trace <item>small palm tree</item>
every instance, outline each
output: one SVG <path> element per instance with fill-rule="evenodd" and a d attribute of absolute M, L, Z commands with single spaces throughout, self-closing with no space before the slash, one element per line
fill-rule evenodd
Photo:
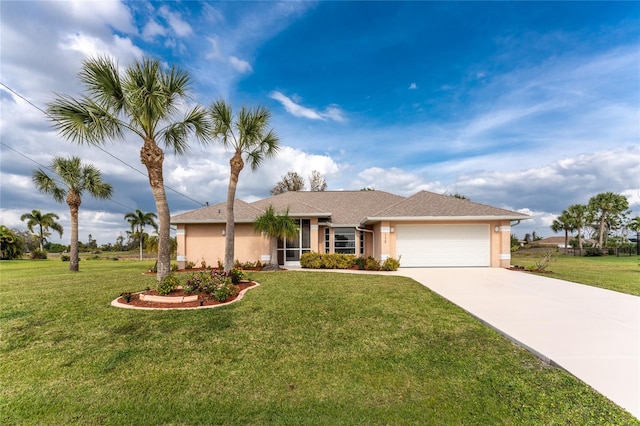
<path fill-rule="evenodd" d="M 226 148 L 230 148 L 234 152 L 230 162 L 230 177 L 228 189 L 226 208 L 226 234 L 224 268 L 227 273 L 234 267 L 234 240 L 235 234 L 234 201 L 240 173 L 244 167 L 246 159 L 254 171 L 258 169 L 265 157 L 274 157 L 279 148 L 279 140 L 275 133 L 272 129 L 267 131 L 271 114 L 265 107 L 258 107 L 254 109 L 247 109 L 243 107 L 234 119 L 231 108 L 223 101 L 217 101 L 210 108 L 210 113 L 213 123 L 213 137 L 221 142 Z"/>
<path fill-rule="evenodd" d="M 61 238 L 62 237 L 63 231 L 63 227 L 55 220 L 60 219 L 58 215 L 52 212 L 44 214 L 39 210 L 32 210 L 32 213 L 26 213 L 21 216 L 21 221 L 27 220 L 27 229 L 38 236 L 40 252 L 44 250 L 44 242 L 51 233 L 47 231 L 51 229 L 57 232 Z M 38 232 L 34 231 L 34 226 L 38 226 Z"/>
<path fill-rule="evenodd" d="M 569 232 L 575 231 L 575 225 L 571 218 L 568 215 L 566 210 L 553 221 L 551 227 L 552 231 L 556 233 L 564 230 L 565 235 L 564 252 L 567 255 L 568 245 L 568 238 Z"/>
<path fill-rule="evenodd" d="M 124 139 L 126 132 L 136 135 L 143 141 L 140 153 L 140 160 L 146 167 L 159 221 L 159 240 L 157 278 L 159 282 L 170 273 L 170 213 L 165 190 L 163 174 L 164 151 L 160 148 L 160 144 L 180 155 L 188 149 L 188 136 L 193 135 L 204 143 L 210 131 L 210 123 L 205 109 L 197 105 L 187 110 L 184 101 L 188 100 L 190 81 L 188 73 L 174 67 L 165 69 L 159 61 L 146 58 L 121 71 L 113 60 L 103 57 L 85 59 L 79 77 L 86 89 L 86 95 L 78 99 L 67 96 L 61 96 L 48 106 L 48 112 L 60 134 L 74 142 L 100 146 L 107 140 Z"/>
<path fill-rule="evenodd" d="M 113 190 L 110 184 L 103 182 L 101 172 L 94 166 L 90 164 L 82 164 L 80 158 L 76 157 L 63 158 L 55 156 L 50 167 L 62 180 L 61 184 L 40 169 L 34 171 L 33 181 L 37 189 L 41 192 L 52 195 L 55 201 L 60 202 L 66 201 L 70 209 L 71 227 L 70 258 L 69 270 L 75 272 L 79 271 L 78 244 L 78 224 L 79 208 L 81 204 L 83 192 L 88 192 L 91 196 L 101 199 L 107 199 L 111 197 Z"/>
<path fill-rule="evenodd" d="M 610 192 L 596 194 L 588 201 L 588 207 L 598 224 L 598 247 L 602 249 L 604 241 L 604 232 L 606 224 L 610 225 L 618 219 L 622 213 L 626 211 L 629 207 L 627 198 L 622 195 Z"/>
<path fill-rule="evenodd" d="M 289 216 L 287 211 L 283 214 L 276 214 L 273 206 L 269 206 L 263 214 L 257 218 L 254 224 L 255 229 L 270 238 L 271 242 L 271 255 L 270 264 L 273 269 L 279 269 L 277 258 L 277 242 L 279 238 L 292 240 L 298 237 L 298 227 L 294 220 Z"/>
<path fill-rule="evenodd" d="M 577 232 L 578 246 L 581 254 L 582 253 L 583 245 L 582 231 L 585 226 L 588 213 L 588 209 L 586 205 L 580 204 L 572 204 L 565 210 L 566 214 L 571 221 L 574 227 Z"/>
<path fill-rule="evenodd" d="M 138 209 L 136 211 L 125 214 L 124 218 L 130 223 L 133 235 L 137 236 L 139 240 L 139 248 L 140 260 L 143 260 L 143 251 L 144 229 L 145 226 L 148 225 L 152 226 L 157 232 L 158 226 L 154 219 L 157 219 L 157 215 L 153 212 L 149 212 L 145 213 Z"/>

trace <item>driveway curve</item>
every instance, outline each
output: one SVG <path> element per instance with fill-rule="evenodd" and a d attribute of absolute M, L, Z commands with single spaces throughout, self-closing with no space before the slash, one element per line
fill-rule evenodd
<path fill-rule="evenodd" d="M 526 273 L 499 268 L 401 268 L 396 274 L 410 277 L 455 304 L 552 365 L 563 368 L 635 416 L 640 419 L 640 297 Z"/>

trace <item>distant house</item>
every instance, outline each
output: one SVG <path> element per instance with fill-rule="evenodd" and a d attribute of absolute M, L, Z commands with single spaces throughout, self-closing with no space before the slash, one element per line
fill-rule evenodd
<path fill-rule="evenodd" d="M 562 237 L 558 236 L 549 237 L 534 241 L 532 244 L 543 246 L 549 246 L 561 248 L 565 248 L 565 238 L 563 235 Z M 569 236 L 568 242 L 575 237 Z M 572 247 L 568 243 L 568 247 Z"/>
<path fill-rule="evenodd" d="M 278 212 L 288 211 L 290 216 L 298 222 L 300 236 L 294 241 L 278 241 L 278 264 L 283 265 L 299 265 L 300 256 L 307 252 L 332 253 L 346 253 L 383 260 L 389 257 L 401 258 L 401 267 L 508 267 L 510 263 L 510 244 L 511 222 L 529 219 L 527 215 L 445 195 L 422 191 L 408 198 L 377 190 L 373 191 L 355 191 L 287 192 L 249 203 L 237 199 L 234 204 L 235 228 L 235 257 L 242 262 L 260 260 L 267 263 L 270 259 L 270 247 L 268 239 L 254 230 L 253 223 L 270 205 Z M 199 265 L 203 260 L 210 266 L 224 259 L 226 211 L 226 202 L 172 216 L 171 223 L 177 226 L 178 256 L 179 267 L 184 267 L 188 261 Z"/>

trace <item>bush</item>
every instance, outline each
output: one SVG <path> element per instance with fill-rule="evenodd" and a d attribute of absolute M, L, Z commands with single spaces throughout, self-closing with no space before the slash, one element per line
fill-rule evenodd
<path fill-rule="evenodd" d="M 355 265 L 356 259 L 355 255 L 338 253 L 328 254 L 321 254 L 314 252 L 309 252 L 302 255 L 300 259 L 301 268 L 322 269 L 348 269 Z"/>
<path fill-rule="evenodd" d="M 204 298 L 208 297 L 220 302 L 224 302 L 229 298 L 237 296 L 239 292 L 239 288 L 231 282 L 231 278 L 216 271 L 193 273 L 187 279 L 183 287 L 184 293 L 199 294 Z"/>
<path fill-rule="evenodd" d="M 32 259 L 47 259 L 47 252 L 43 250 L 37 249 L 35 249 L 31 251 L 29 256 L 31 260 Z"/>
<path fill-rule="evenodd" d="M 230 271 L 227 275 L 231 280 L 232 283 L 235 284 L 239 283 L 241 280 L 246 279 L 247 275 L 246 274 L 243 270 L 238 268 L 235 268 Z"/>
<path fill-rule="evenodd" d="M 593 247 L 589 247 L 586 251 L 585 256 L 589 257 L 593 257 L 602 256 L 603 254 L 601 249 Z"/>
<path fill-rule="evenodd" d="M 370 256 L 365 260 L 365 269 L 371 271 L 376 271 L 380 270 L 380 262 L 376 259 Z"/>
<path fill-rule="evenodd" d="M 193 269 L 195 267 L 195 263 L 191 261 L 190 261 L 186 263 L 186 269 Z"/>
<path fill-rule="evenodd" d="M 400 260 L 398 259 L 391 258 L 387 258 L 383 263 L 380 268 L 385 271 L 397 271 L 400 266 Z"/>
<path fill-rule="evenodd" d="M 161 295 L 166 295 L 177 288 L 180 284 L 180 282 L 176 275 L 170 274 L 164 278 L 157 286 L 156 291 Z"/>
<path fill-rule="evenodd" d="M 70 260 L 70 256 L 65 254 L 62 254 L 60 258 L 61 258 L 61 261 L 65 262 L 69 262 Z"/>
<path fill-rule="evenodd" d="M 359 270 L 364 270 L 366 265 L 366 259 L 363 257 L 358 257 L 354 262 L 356 266 L 357 266 Z"/>
<path fill-rule="evenodd" d="M 171 263 L 170 268 L 171 271 L 177 271 L 178 269 L 178 265 L 175 263 Z"/>

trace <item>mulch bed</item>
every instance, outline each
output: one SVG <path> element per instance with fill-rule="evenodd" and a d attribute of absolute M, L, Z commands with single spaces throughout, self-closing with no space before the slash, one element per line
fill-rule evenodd
<path fill-rule="evenodd" d="M 209 306 L 225 304 L 229 303 L 235 300 L 237 297 L 230 298 L 223 302 L 216 301 L 211 299 L 201 299 L 192 302 L 178 303 L 167 303 L 144 301 L 140 300 L 140 294 L 151 295 L 159 295 L 156 290 L 150 290 L 140 293 L 133 293 L 129 302 L 128 303 L 124 297 L 117 298 L 117 302 L 134 307 L 164 309 L 194 308 L 202 306 Z M 257 286 L 258 284 L 252 281 L 253 282 L 241 282 L 237 284 L 240 290 L 240 291 Z M 187 294 L 180 289 L 171 292 L 168 296 L 173 297 L 190 296 L 193 294 Z"/>

